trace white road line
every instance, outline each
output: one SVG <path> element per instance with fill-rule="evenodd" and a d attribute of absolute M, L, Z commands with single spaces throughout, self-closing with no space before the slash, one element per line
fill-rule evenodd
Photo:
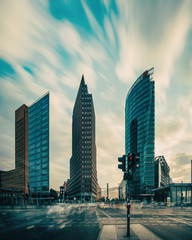
<path fill-rule="evenodd" d="M 110 216 L 102 210 L 100 209 L 99 209 L 101 212 L 109 218 L 113 218 Z"/>
<path fill-rule="evenodd" d="M 180 223 L 188 225 L 192 225 L 187 222 L 183 220 L 175 218 L 169 218 L 169 219 L 174 221 Z"/>
<path fill-rule="evenodd" d="M 30 229 L 34 228 L 34 225 L 30 225 L 32 226 L 27 226 L 26 228 L 27 230 Z"/>
<path fill-rule="evenodd" d="M 117 240 L 116 229 L 115 225 L 104 225 L 101 231 L 101 233 L 98 238 L 98 240 Z"/>
<path fill-rule="evenodd" d="M 158 237 L 148 229 L 142 225 L 140 224 L 133 224 L 132 223 L 131 228 L 137 236 L 139 239 L 146 240 L 160 240 L 160 238 Z"/>

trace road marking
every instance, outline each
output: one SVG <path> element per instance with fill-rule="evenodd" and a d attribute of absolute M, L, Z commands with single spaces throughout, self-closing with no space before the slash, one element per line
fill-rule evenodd
<path fill-rule="evenodd" d="M 112 217 L 103 211 L 104 210 L 99 209 L 101 212 L 109 218 L 113 218 Z"/>
<path fill-rule="evenodd" d="M 160 238 L 158 237 L 148 229 L 142 225 L 140 224 L 133 224 L 132 223 L 131 228 L 137 236 L 138 237 L 140 238 L 138 239 L 147 240 L 160 240 Z"/>
<path fill-rule="evenodd" d="M 32 225 L 25 228 L 28 230 L 34 228 L 34 225 Z"/>
<path fill-rule="evenodd" d="M 101 233 L 98 238 L 98 240 L 117 240 L 116 229 L 115 225 L 104 225 L 101 231 Z"/>
<path fill-rule="evenodd" d="M 65 222 L 64 224 L 62 224 L 58 227 L 61 229 L 65 227 Z"/>
<path fill-rule="evenodd" d="M 169 219 L 174 221 L 180 223 L 188 225 L 192 225 L 187 222 L 183 220 L 175 218 L 169 218 Z"/>

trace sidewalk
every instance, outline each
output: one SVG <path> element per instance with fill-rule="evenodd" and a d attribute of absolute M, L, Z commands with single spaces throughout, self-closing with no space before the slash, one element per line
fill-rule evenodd
<path fill-rule="evenodd" d="M 98 240 L 124 240 L 128 239 L 133 240 L 160 240 L 160 238 L 153 233 L 141 224 L 131 224 L 130 235 L 132 236 L 128 237 L 126 236 L 127 232 L 127 229 L 125 225 L 104 225 L 102 229 L 98 238 Z"/>

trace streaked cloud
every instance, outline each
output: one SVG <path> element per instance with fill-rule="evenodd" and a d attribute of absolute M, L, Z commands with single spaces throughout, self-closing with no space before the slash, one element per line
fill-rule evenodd
<path fill-rule="evenodd" d="M 106 181 L 110 182 L 110 186 L 117 186 L 122 178 L 122 172 L 117 169 L 117 157 L 124 154 L 124 107 L 126 95 L 130 87 L 143 71 L 154 66 L 154 76 L 156 88 L 156 155 L 164 155 L 171 165 L 173 178 L 179 181 L 182 177 L 181 171 L 177 171 L 179 164 L 186 168 L 192 153 L 190 149 L 192 137 L 192 128 L 191 124 L 192 114 L 191 83 L 190 78 L 192 71 L 191 43 L 192 35 L 192 1 L 169 1 L 165 3 L 160 1 L 104 1 L 58 1 L 26 1 L 22 0 L 18 3 L 12 0 L 2 0 L 0 4 L 0 64 L 1 68 L 0 73 L 0 104 L 1 108 L 0 123 L 3 127 L 0 142 L 0 169 L 8 170 L 14 163 L 14 111 L 24 103 L 29 105 L 46 92 L 50 91 L 51 148 L 50 152 L 51 160 L 51 183 L 50 187 L 57 189 L 69 176 L 69 161 L 71 154 L 72 112 L 82 73 L 85 75 L 85 80 L 88 85 L 89 92 L 93 94 L 96 116 L 97 159 L 99 184 L 106 187 Z M 180 158 L 184 152 L 186 158 Z M 186 181 L 190 177 L 182 176 Z M 11 143 L 5 147 L 7 142 Z"/>

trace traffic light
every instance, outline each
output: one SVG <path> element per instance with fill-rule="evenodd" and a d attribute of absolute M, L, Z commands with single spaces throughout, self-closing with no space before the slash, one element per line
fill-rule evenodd
<path fill-rule="evenodd" d="M 134 173 L 137 167 L 138 169 L 140 165 L 140 157 L 135 155 L 134 153 L 128 153 L 128 155 L 123 155 L 123 156 L 118 158 L 118 161 L 122 163 L 120 164 L 118 164 L 118 168 L 122 169 L 122 170 L 124 173 L 123 179 L 126 180 L 132 180 L 133 178 Z"/>
<path fill-rule="evenodd" d="M 135 154 L 133 153 L 129 153 L 128 156 L 128 170 L 130 170 L 134 168 L 135 162 Z"/>
<path fill-rule="evenodd" d="M 118 162 L 121 162 L 121 164 L 118 164 L 118 167 L 120 170 L 121 168 L 124 173 L 125 169 L 125 157 L 123 157 L 126 155 L 123 155 L 123 156 L 118 158 Z"/>
<path fill-rule="evenodd" d="M 140 157 L 138 156 L 135 157 L 135 162 L 136 168 L 139 168 L 140 166 Z"/>
<path fill-rule="evenodd" d="M 133 175 L 135 170 L 135 154 L 133 153 L 129 153 L 128 156 L 128 180 L 132 180 L 133 179 Z"/>

